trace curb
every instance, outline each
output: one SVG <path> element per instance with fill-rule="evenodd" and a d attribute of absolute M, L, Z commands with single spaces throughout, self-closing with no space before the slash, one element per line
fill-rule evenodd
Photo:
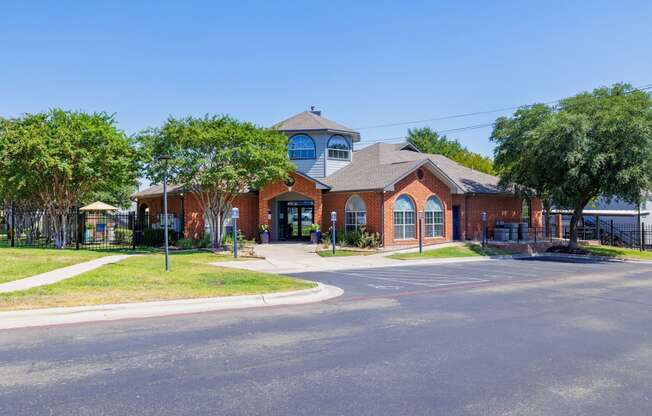
<path fill-rule="evenodd" d="M 574 259 L 591 260 L 595 261 L 612 262 L 618 262 L 640 264 L 652 264 L 652 260 L 641 260 L 630 258 L 619 258 L 606 256 L 594 255 L 568 254 L 570 253 L 541 253 L 533 255 L 536 257 L 554 257 Z"/>
<path fill-rule="evenodd" d="M 133 303 L 37 309 L 17 311 L 0 312 L 0 330 L 59 325 L 128 319 L 158 317 L 183 314 L 286 305 L 296 305 L 319 302 L 341 296 L 345 292 L 338 287 L 327 285 L 317 282 L 312 282 L 318 285 L 314 288 L 295 291 L 254 295 L 236 296 Z"/>

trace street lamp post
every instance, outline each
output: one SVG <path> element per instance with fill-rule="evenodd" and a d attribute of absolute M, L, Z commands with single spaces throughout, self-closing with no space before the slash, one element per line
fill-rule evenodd
<path fill-rule="evenodd" d="M 482 245 L 483 249 L 486 245 L 486 243 L 487 235 L 486 237 L 487 227 L 487 213 L 483 211 L 481 214 L 482 226 Z"/>
<path fill-rule="evenodd" d="M 234 258 L 238 258 L 238 240 L 237 225 L 237 221 L 239 217 L 239 209 L 235 207 L 231 209 L 231 217 L 233 220 L 233 241 L 234 247 L 233 245 Z"/>
<path fill-rule="evenodd" d="M 422 255 L 423 253 L 423 226 L 423 211 L 418 211 L 418 217 L 419 237 L 419 254 Z"/>
<path fill-rule="evenodd" d="M 168 232 L 168 218 L 167 183 L 167 179 L 168 161 L 170 160 L 170 156 L 166 155 L 162 155 L 157 158 L 158 162 L 164 162 L 163 181 L 163 190 L 164 198 L 163 202 L 164 214 L 163 224 L 164 228 L 164 243 L 165 265 L 165 271 L 169 272 L 170 269 L 169 264 L 169 255 Z"/>
<path fill-rule="evenodd" d="M 336 251 L 336 229 L 337 213 L 334 211 L 331 212 L 332 231 L 331 235 L 332 237 L 332 254 L 335 255 Z"/>

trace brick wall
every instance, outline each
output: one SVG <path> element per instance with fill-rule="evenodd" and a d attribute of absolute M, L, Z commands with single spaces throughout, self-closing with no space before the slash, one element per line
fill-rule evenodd
<path fill-rule="evenodd" d="M 384 193 L 383 197 L 384 201 L 384 222 L 383 226 L 384 234 L 384 246 L 405 245 L 414 245 L 418 244 L 418 229 L 416 239 L 404 240 L 394 238 L 393 213 L 393 207 L 396 200 L 399 196 L 405 194 L 409 196 L 415 205 L 416 211 L 424 211 L 427 199 L 431 196 L 437 196 L 440 200 L 444 209 L 444 237 L 426 238 L 423 239 L 424 244 L 435 244 L 444 242 L 452 239 L 452 196 L 449 187 L 428 170 L 424 168 L 423 171 L 424 175 L 423 179 L 419 180 L 415 171 L 395 185 L 395 191 Z"/>
<path fill-rule="evenodd" d="M 331 224 L 330 213 L 334 210 L 337 214 L 337 223 L 336 227 L 338 231 L 343 231 L 345 227 L 345 204 L 352 195 L 358 195 L 364 202 L 366 207 L 367 225 L 367 230 L 373 233 L 377 232 L 382 233 L 381 217 L 382 193 L 369 191 L 370 192 L 353 192 L 327 193 L 323 195 L 323 207 L 322 230 L 327 231 Z"/>
<path fill-rule="evenodd" d="M 233 205 L 240 209 L 240 219 L 238 222 L 238 227 L 248 239 L 254 239 L 257 235 L 257 228 L 258 198 L 256 194 L 244 194 L 236 197 Z M 184 210 L 184 234 L 186 238 L 199 239 L 203 237 L 204 233 L 204 220 L 203 211 L 199 202 L 193 194 L 185 193 L 183 202 Z M 162 197 L 154 197 L 152 198 L 143 198 L 138 200 L 138 205 L 139 209 L 142 204 L 147 204 L 150 210 L 150 220 L 154 223 L 158 222 L 158 214 L 163 212 L 163 204 Z M 178 195 L 168 195 L 168 212 L 175 215 L 180 218 L 182 213 L 182 208 L 181 197 Z"/>
<path fill-rule="evenodd" d="M 288 192 L 292 192 L 300 194 L 309 199 L 314 201 L 314 221 L 321 226 L 322 212 L 322 190 L 316 188 L 316 183 L 292 172 L 291 176 L 294 178 L 294 183 L 290 188 L 284 181 L 279 181 L 269 184 L 262 188 L 259 192 L 257 204 L 258 218 L 258 224 L 267 224 L 271 227 L 271 221 L 268 217 L 268 212 L 270 212 L 272 207 L 271 204 L 273 199 L 278 196 Z"/>
<path fill-rule="evenodd" d="M 498 219 L 507 222 L 521 222 L 522 216 L 522 209 L 523 199 L 519 197 L 505 196 L 479 195 L 470 195 L 466 197 L 462 196 L 461 207 L 465 219 L 461 223 L 462 231 L 465 235 L 461 238 L 472 239 L 481 239 L 482 222 L 481 215 L 483 211 L 487 213 L 487 225 L 492 228 Z M 531 209 L 532 227 L 542 227 L 542 205 L 540 199 L 533 199 L 531 202 Z M 461 200 L 456 198 L 456 204 Z"/>

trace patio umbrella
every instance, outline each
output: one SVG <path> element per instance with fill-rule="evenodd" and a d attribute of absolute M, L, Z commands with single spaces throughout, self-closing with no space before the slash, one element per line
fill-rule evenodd
<path fill-rule="evenodd" d="M 92 203 L 81 208 L 80 207 L 80 211 L 84 211 L 87 212 L 91 211 L 95 212 L 118 211 L 119 209 L 115 207 L 105 203 L 98 201 Z"/>

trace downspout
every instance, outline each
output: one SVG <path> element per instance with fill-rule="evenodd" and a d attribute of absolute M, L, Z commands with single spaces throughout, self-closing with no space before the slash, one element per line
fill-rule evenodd
<path fill-rule="evenodd" d="M 468 194 L 465 194 L 464 207 L 464 236 L 463 240 L 469 240 L 468 233 Z"/>
<path fill-rule="evenodd" d="M 384 191 L 381 191 L 380 195 L 381 199 L 381 242 L 383 247 L 385 247 L 385 232 L 384 213 L 384 203 L 385 205 L 384 196 Z"/>

